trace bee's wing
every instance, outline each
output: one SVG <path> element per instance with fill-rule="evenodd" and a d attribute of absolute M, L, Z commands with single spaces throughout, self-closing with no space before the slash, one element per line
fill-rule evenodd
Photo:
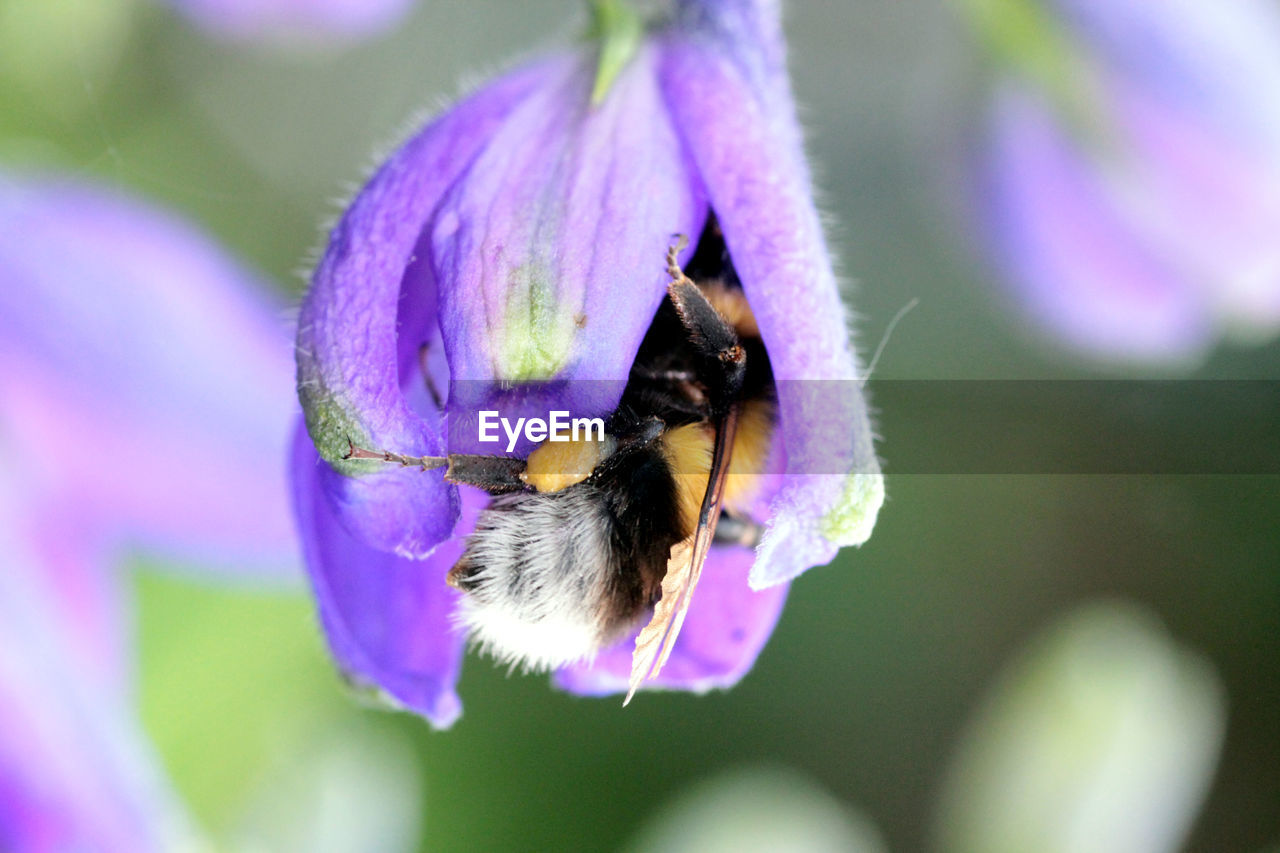
<path fill-rule="evenodd" d="M 661 588 L 661 598 L 655 606 L 653 618 L 637 636 L 628 693 L 623 706 L 629 702 L 643 682 L 657 676 L 670 656 L 691 602 L 714 536 L 723 500 L 729 460 L 736 430 L 737 410 L 736 406 L 730 408 L 717 429 L 708 483 L 694 533 L 673 546 Z"/>

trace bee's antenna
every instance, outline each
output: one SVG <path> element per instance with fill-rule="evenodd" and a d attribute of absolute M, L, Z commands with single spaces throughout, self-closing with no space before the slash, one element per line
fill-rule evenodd
<path fill-rule="evenodd" d="M 372 451 L 355 445 L 352 439 L 348 437 L 349 449 L 342 459 L 373 460 L 396 464 L 405 467 L 419 467 L 425 471 L 444 467 L 448 462 L 448 457 L 435 457 L 429 456 L 413 457 L 387 451 Z"/>

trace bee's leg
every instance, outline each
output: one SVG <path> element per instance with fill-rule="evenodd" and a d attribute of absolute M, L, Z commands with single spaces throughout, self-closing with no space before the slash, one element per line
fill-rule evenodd
<path fill-rule="evenodd" d="M 376 460 L 405 467 L 417 467 L 424 471 L 446 468 L 444 478 L 447 482 L 475 486 L 493 495 L 505 494 L 529 489 L 523 478 L 527 462 L 522 459 L 496 456 L 456 454 L 440 457 L 425 456 L 415 457 L 388 451 L 374 451 L 358 447 L 349 439 L 349 449 L 344 459 Z"/>
<path fill-rule="evenodd" d="M 755 522 L 722 512 L 720 519 L 715 531 L 714 541 L 718 544 L 728 544 L 754 548 L 758 546 L 763 534 L 763 526 Z"/>
<path fill-rule="evenodd" d="M 526 460 L 510 457 L 479 455 L 451 454 L 448 458 L 448 468 L 445 474 L 445 480 L 450 483 L 470 485 L 481 489 L 492 495 L 498 495 L 530 490 L 530 486 L 525 482 Z"/>
<path fill-rule="evenodd" d="M 356 446 L 352 440 L 348 437 L 349 451 L 342 457 L 345 461 L 350 459 L 363 460 L 374 460 L 398 465 L 402 467 L 419 467 L 425 471 L 444 467 L 448 462 L 447 457 L 439 457 L 425 456 L 417 457 L 386 451 L 375 451 Z"/>
<path fill-rule="evenodd" d="M 462 592 L 470 592 L 475 588 L 476 584 L 473 578 L 474 569 L 471 563 L 459 562 L 452 567 L 446 575 L 446 584 Z"/>
<path fill-rule="evenodd" d="M 446 583 L 453 588 L 465 593 L 474 591 L 478 585 L 478 576 L 481 571 L 481 567 L 471 560 L 468 555 L 464 555 L 446 574 Z"/>
<path fill-rule="evenodd" d="M 698 378 L 694 371 L 685 369 L 652 369 L 634 365 L 631 371 L 631 376 L 651 380 L 659 380 L 667 382 L 691 382 Z"/>

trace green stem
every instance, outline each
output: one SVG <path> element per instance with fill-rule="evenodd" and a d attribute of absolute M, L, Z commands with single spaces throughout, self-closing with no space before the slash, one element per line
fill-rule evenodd
<path fill-rule="evenodd" d="M 592 104 L 597 105 L 603 102 L 618 76 L 638 51 L 644 32 L 644 24 L 639 14 L 624 0 L 588 0 L 591 6 L 592 22 L 589 36 L 600 43 L 599 56 L 591 98 Z"/>

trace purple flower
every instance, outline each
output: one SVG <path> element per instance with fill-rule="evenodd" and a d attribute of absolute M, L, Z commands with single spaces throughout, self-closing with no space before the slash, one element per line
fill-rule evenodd
<path fill-rule="evenodd" d="M 190 831 L 134 714 L 127 579 L 118 570 L 127 557 L 143 555 L 233 577 L 289 580 L 298 563 L 281 458 L 295 411 L 285 321 L 253 294 L 263 288 L 199 234 L 171 216 L 101 188 L 50 176 L 20 179 L 0 174 L 0 427 L 6 450 L 0 470 L 0 548 L 6 559 L 0 575 L 0 849 L 171 850 Z"/>
<path fill-rule="evenodd" d="M 6 566 L 0 577 L 0 848 L 16 851 L 69 850 L 173 850 L 176 842 L 191 833 L 187 816 L 166 785 L 157 756 L 146 741 L 132 707 L 132 693 L 121 678 L 105 681 L 84 658 L 83 641 L 96 640 L 113 649 L 122 642 L 116 625 L 80 620 L 84 595 L 75 600 L 65 590 L 48 588 L 59 567 L 45 561 L 13 522 L 22 515 L 13 503 L 17 496 L 7 495 L 0 509 L 0 545 L 5 548 Z"/>
<path fill-rule="evenodd" d="M 1036 319 L 1073 346 L 1104 357 L 1151 363 L 1195 359 L 1223 336 L 1246 341 L 1266 339 L 1280 326 L 1280 111 L 1280 16 L 1273 4 L 1251 0 L 1203 3 L 1192 0 L 1055 0 L 1046 4 L 1044 29 L 1033 44 L 1056 46 L 1060 60 L 1051 79 L 1030 63 L 1016 63 L 994 97 L 988 124 L 988 145 L 983 164 L 983 224 L 996 261 Z"/>
<path fill-rule="evenodd" d="M 766 533 L 758 549 L 714 546 L 679 640 L 655 686 L 700 691 L 733 684 L 749 669 L 773 629 L 791 578 L 867 537 L 884 494 L 856 363 L 810 184 L 788 84 L 778 4 L 772 0 L 682 0 L 668 19 L 644 31 L 617 2 L 604 3 L 599 43 L 521 67 L 475 92 L 413 136 L 376 172 L 336 226 L 301 311 L 297 376 L 307 424 L 294 446 L 294 484 L 307 564 L 333 655 L 351 679 L 445 727 L 461 712 L 455 688 L 466 639 L 454 623 L 461 595 L 444 582 L 490 498 L 477 489 L 446 484 L 440 472 L 393 468 L 347 458 L 353 446 L 413 455 L 487 451 L 474 445 L 477 410 L 488 406 L 510 416 L 555 410 L 605 418 L 615 409 L 643 338 L 666 296 L 665 253 L 675 234 L 700 235 L 713 212 L 763 340 L 777 388 L 779 421 L 770 458 L 777 472 L 757 502 Z M 625 691 L 632 662 L 630 638 L 556 674 L 565 689 L 594 694 Z M 449 393 L 442 407 L 430 389 Z"/>
<path fill-rule="evenodd" d="M 238 40 L 279 40 L 353 38 L 369 35 L 387 29 L 404 16 L 414 0 L 170 0 L 178 10 L 206 30 L 222 37 Z"/>

